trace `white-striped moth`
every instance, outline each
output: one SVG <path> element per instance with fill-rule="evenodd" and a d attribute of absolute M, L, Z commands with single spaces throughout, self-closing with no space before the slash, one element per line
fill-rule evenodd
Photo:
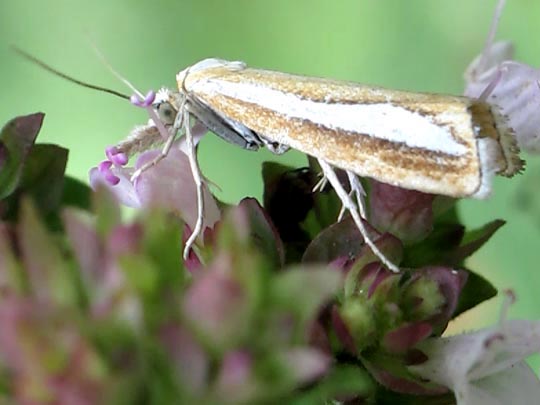
<path fill-rule="evenodd" d="M 346 170 L 351 177 L 364 176 L 397 186 L 429 193 L 458 197 L 484 198 L 490 193 L 492 177 L 496 174 L 511 176 L 523 168 L 513 134 L 495 107 L 475 99 L 445 95 L 397 91 L 354 83 L 307 77 L 249 68 L 242 62 L 232 62 L 216 59 L 206 59 L 180 72 L 177 76 L 178 91 L 161 90 L 155 104 L 162 121 L 168 126 L 168 137 L 175 137 L 178 131 L 184 131 L 189 139 L 189 117 L 193 117 L 222 138 L 246 149 L 255 150 L 264 145 L 277 154 L 292 148 L 318 158 L 325 177 L 330 182 L 353 217 L 368 244 L 387 266 L 396 271 L 396 267 L 387 261 L 370 240 L 358 214 L 363 214 L 359 183 L 351 180 L 351 187 L 358 197 L 355 204 L 332 172 L 332 166 Z M 131 154 L 134 145 L 157 129 L 151 127 L 117 146 L 119 151 Z M 194 176 L 202 182 L 200 174 Z"/>
<path fill-rule="evenodd" d="M 307 77 L 249 68 L 242 62 L 232 62 L 216 59 L 206 59 L 177 74 L 178 91 L 160 90 L 155 98 L 151 95 L 144 104 L 148 109 L 152 119 L 149 125 L 136 128 L 127 139 L 111 149 L 113 155 L 129 157 L 160 140 L 166 142 L 161 157 L 142 167 L 135 176 L 154 165 L 167 153 L 177 135 L 185 134 L 190 151 L 191 167 L 198 190 L 199 219 L 185 247 L 185 255 L 201 231 L 203 210 L 202 187 L 203 183 L 190 130 L 190 118 L 194 118 L 220 137 L 245 149 L 254 150 L 264 146 L 278 154 L 293 148 L 317 158 L 323 171 L 324 179 L 330 182 L 355 221 L 366 242 L 385 265 L 394 271 L 399 269 L 387 260 L 368 236 L 360 217 L 364 217 L 361 185 L 356 176 L 368 177 L 403 188 L 453 197 L 485 197 L 490 193 L 492 177 L 496 174 L 511 176 L 520 171 L 523 165 L 513 133 L 496 107 L 472 98 L 391 90 L 354 83 Z M 349 178 L 351 193 L 347 192 L 335 175 L 333 167 L 345 170 Z M 58 72 L 20 50 L 24 56 L 69 80 L 80 82 Z"/>

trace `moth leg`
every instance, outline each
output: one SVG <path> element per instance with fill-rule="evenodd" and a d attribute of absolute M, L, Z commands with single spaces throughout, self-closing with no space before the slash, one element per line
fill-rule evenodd
<path fill-rule="evenodd" d="M 139 176 L 147 170 L 156 165 L 163 159 L 168 155 L 176 137 L 176 132 L 172 132 L 167 139 L 159 155 L 154 158 L 151 161 L 147 162 L 134 172 L 131 178 L 132 182 L 136 180 Z"/>
<path fill-rule="evenodd" d="M 322 159 L 317 159 L 325 176 L 336 192 L 346 209 L 350 212 L 353 219 L 365 242 L 376 256 L 381 260 L 382 264 L 395 273 L 399 273 L 400 269 L 396 265 L 389 261 L 374 243 L 369 236 L 366 228 L 363 222 L 358 209 L 348 193 L 341 184 L 332 166 Z"/>
<path fill-rule="evenodd" d="M 196 239 L 201 233 L 203 228 L 204 214 L 204 200 L 203 196 L 204 186 L 204 182 L 202 174 L 197 161 L 195 142 L 194 141 L 189 122 L 190 114 L 187 108 L 182 111 L 185 131 L 186 141 L 188 149 L 188 157 L 193 177 L 196 187 L 197 209 L 197 220 L 194 228 L 191 234 L 185 244 L 183 254 L 184 259 L 187 259 L 190 250 Z"/>
<path fill-rule="evenodd" d="M 356 206 L 358 207 L 360 214 L 362 218 L 367 218 L 364 198 L 366 194 L 364 189 L 358 177 L 354 172 L 346 171 L 347 176 L 349 181 L 350 188 L 349 197 L 355 197 L 356 201 Z M 338 222 L 342 220 L 344 215 L 346 211 L 346 208 L 343 204 L 338 216 Z"/>
<path fill-rule="evenodd" d="M 359 208 L 360 214 L 362 218 L 367 218 L 365 203 L 365 198 L 366 194 L 362 184 L 356 174 L 350 171 L 346 171 L 348 178 L 351 190 L 351 196 L 354 196 L 356 199 L 357 207 Z"/>
<path fill-rule="evenodd" d="M 321 176 L 320 180 L 316 183 L 312 190 L 313 193 L 321 191 L 325 188 L 328 183 L 328 180 L 324 173 L 322 173 Z"/>

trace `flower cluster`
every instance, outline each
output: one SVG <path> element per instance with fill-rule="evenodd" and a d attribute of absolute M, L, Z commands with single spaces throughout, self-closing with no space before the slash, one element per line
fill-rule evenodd
<path fill-rule="evenodd" d="M 540 349 L 538 322 L 505 321 L 495 328 L 454 337 L 440 337 L 451 319 L 496 294 L 490 282 L 462 266 L 463 260 L 482 246 L 504 222 L 498 220 L 468 232 L 457 220 L 454 203 L 444 198 L 400 189 L 373 181 L 364 184 L 369 196 L 369 221 L 365 225 L 378 248 L 403 270 L 398 274 L 388 271 L 366 245 L 350 217 L 334 223 L 341 206 L 330 188 L 312 194 L 318 171 L 317 166 L 296 170 L 269 162 L 262 167 L 265 185 L 264 208 L 254 199 L 245 199 L 235 207 L 220 207 L 206 189 L 205 233 L 197 242 L 196 254 L 182 258 L 182 244 L 196 215 L 194 184 L 181 143 L 163 161 L 133 184 L 127 168 L 115 169 L 120 180 L 114 187 L 93 169 L 90 176 L 97 192 L 64 175 L 67 151 L 52 145 L 33 145 L 44 115 L 37 114 L 13 120 L 2 130 L 0 260 L 0 397 L 24 403 L 90 404 L 146 401 L 172 403 L 323 403 L 327 401 L 393 403 L 412 400 L 420 404 L 457 399 L 460 404 L 475 404 L 481 398 L 497 398 L 504 403 L 514 391 L 499 392 L 501 379 L 510 377 L 523 398 L 532 398 L 539 390 L 538 380 L 522 359 Z M 118 202 L 130 202 L 141 210 L 131 222 L 123 220 Z M 135 168 L 158 151 L 150 151 L 140 157 Z"/>
<path fill-rule="evenodd" d="M 443 336 L 450 321 L 498 293 L 489 281 L 463 265 L 505 222 L 498 219 L 472 231 L 460 223 L 455 200 L 361 179 L 368 203 L 365 229 L 380 252 L 402 270 L 398 273 L 390 272 L 366 244 L 355 223 L 348 215 L 336 223 L 341 207 L 336 192 L 319 182 L 320 167 L 311 159 L 307 168 L 295 169 L 274 163 L 263 164 L 264 203 L 248 198 L 231 207 L 217 201 L 205 185 L 203 192 L 203 229 L 188 257 L 181 252 L 198 219 L 196 188 L 184 141 L 179 139 L 159 163 L 134 179 L 133 175 L 159 155 L 162 150 L 145 148 L 132 167 L 128 164 L 132 154 L 114 147 L 107 150 L 107 160 L 90 171 L 90 187 L 64 174 L 68 152 L 59 146 L 35 143 L 44 115 L 35 114 L 12 119 L 0 132 L 0 402 L 30 404 L 202 403 L 206 404 L 311 403 L 519 404 L 535 403 L 540 394 L 540 381 L 524 360 L 540 349 L 540 321 L 508 320 L 504 314 L 497 326 L 456 336 Z M 497 105 L 508 118 L 522 147 L 537 150 L 536 117 L 528 107 L 536 102 L 537 70 L 510 61 L 509 44 L 489 41 L 485 51 L 468 69 L 466 93 Z M 132 220 L 123 219 L 120 203 L 137 209 Z M 155 96 L 151 92 L 139 105 L 149 109 Z M 192 130 L 196 142 L 206 129 L 196 127 Z M 151 131 L 159 141 L 159 132 L 150 124 L 143 129 Z M 346 173 L 336 174 L 346 184 Z M 527 105 L 517 112 L 515 103 Z M 317 182 L 321 192 L 312 193 Z"/>

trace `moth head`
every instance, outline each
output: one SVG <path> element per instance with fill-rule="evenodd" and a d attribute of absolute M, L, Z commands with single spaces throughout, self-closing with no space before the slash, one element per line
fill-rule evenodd
<path fill-rule="evenodd" d="M 183 98 L 178 92 L 174 92 L 169 89 L 161 88 L 156 94 L 155 99 L 152 105 L 157 113 L 159 118 L 163 124 L 168 125 L 173 125 L 180 108 Z"/>

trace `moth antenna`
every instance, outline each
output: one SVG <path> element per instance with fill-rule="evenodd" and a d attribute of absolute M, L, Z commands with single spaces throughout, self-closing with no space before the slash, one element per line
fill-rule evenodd
<path fill-rule="evenodd" d="M 92 40 L 89 39 L 90 44 L 95 52 L 102 62 L 114 76 L 125 84 L 129 88 L 138 96 L 142 99 L 146 98 L 145 97 L 142 92 L 141 92 L 125 78 L 118 72 L 112 66 L 108 61 L 104 55 L 95 44 Z"/>
<path fill-rule="evenodd" d="M 42 61 L 32 55 L 17 47 L 12 45 L 11 48 L 18 54 L 29 61 L 39 66 L 50 73 L 80 86 L 99 91 L 111 94 L 121 98 L 129 100 L 130 98 L 129 96 L 109 88 L 91 84 L 77 79 L 71 76 L 61 72 Z"/>

